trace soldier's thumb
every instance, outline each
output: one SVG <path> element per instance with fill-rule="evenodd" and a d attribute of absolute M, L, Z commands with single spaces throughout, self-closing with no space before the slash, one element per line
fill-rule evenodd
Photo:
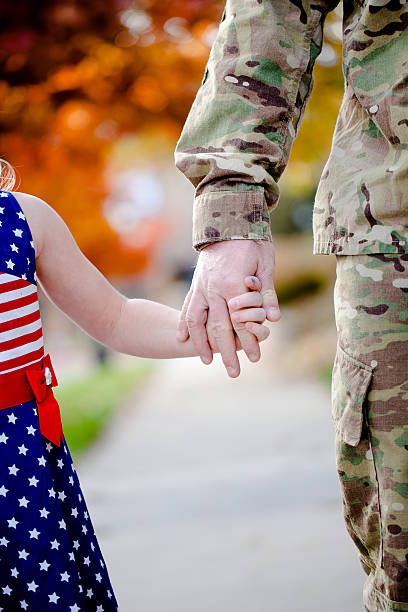
<path fill-rule="evenodd" d="M 260 278 L 262 285 L 261 293 L 263 297 L 263 306 L 266 312 L 267 318 L 269 321 L 274 322 L 278 321 L 281 317 L 277 294 L 274 287 L 273 276 L 270 271 L 264 274 L 260 274 L 258 270 L 258 277 Z"/>
<path fill-rule="evenodd" d="M 274 322 L 278 321 L 281 317 L 281 315 L 276 292 L 274 288 L 270 288 L 262 291 L 263 299 L 263 306 L 266 312 L 267 318 L 269 321 Z"/>

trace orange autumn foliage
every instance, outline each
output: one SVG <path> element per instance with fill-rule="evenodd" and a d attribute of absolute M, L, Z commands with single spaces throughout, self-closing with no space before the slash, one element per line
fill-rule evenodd
<path fill-rule="evenodd" d="M 108 194 L 104 172 L 114 145 L 124 134 L 145 132 L 153 125 L 162 131 L 164 140 L 171 146 L 175 144 L 200 83 L 224 5 L 223 0 L 110 0 L 81 2 L 77 0 L 40 0 L 34 3 L 15 0 L 0 6 L 0 153 L 15 166 L 21 178 L 21 189 L 44 198 L 64 217 L 84 253 L 106 274 L 135 274 L 143 272 L 160 240 L 166 224 L 159 218 L 151 220 L 150 226 L 140 224 L 139 231 L 147 235 L 123 239 L 109 225 L 103 214 L 103 203 Z M 338 67 L 318 68 L 319 86 L 327 97 L 323 118 L 324 125 L 333 125 L 341 85 Z M 293 153 L 294 159 L 309 161 L 321 157 L 329 141 L 328 136 L 317 133 L 305 115 L 305 139 L 299 138 Z M 317 112 L 312 97 L 310 113 Z"/>

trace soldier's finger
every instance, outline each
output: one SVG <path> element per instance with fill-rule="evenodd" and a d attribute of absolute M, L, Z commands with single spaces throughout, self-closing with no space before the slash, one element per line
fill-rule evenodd
<path fill-rule="evenodd" d="M 263 299 L 258 290 L 262 286 L 260 280 L 255 276 L 252 275 L 245 277 L 245 284 L 249 287 L 247 288 L 253 287 L 254 291 L 250 291 L 244 294 L 232 298 L 228 304 L 232 303 L 231 312 L 238 308 L 252 306 L 263 306 Z M 255 362 L 259 360 L 260 356 L 260 350 L 257 338 L 252 334 L 238 321 L 237 321 L 236 325 L 233 320 L 232 323 L 240 345 L 250 361 Z"/>
<path fill-rule="evenodd" d="M 208 324 L 211 328 L 211 332 L 214 337 L 223 362 L 228 374 L 232 378 L 238 377 L 240 371 L 240 367 L 238 358 L 236 352 L 236 348 L 233 330 L 226 301 L 218 296 L 209 301 L 209 315 Z"/>
<path fill-rule="evenodd" d="M 264 307 L 265 307 L 267 313 L 267 317 L 269 321 L 274 322 L 279 321 L 281 317 L 281 314 L 275 289 L 273 287 L 262 291 Z"/>
<path fill-rule="evenodd" d="M 242 348 L 251 362 L 255 362 L 259 360 L 260 356 L 260 350 L 258 341 L 256 337 L 247 330 L 243 324 L 239 323 L 235 325 L 233 322 L 235 331 L 240 341 Z"/>
<path fill-rule="evenodd" d="M 236 312 L 236 306 L 240 307 L 240 303 L 248 303 L 248 306 L 251 306 L 251 300 L 254 300 L 256 306 L 261 306 L 260 299 L 261 297 L 263 301 L 262 295 L 258 292 L 251 292 L 232 298 L 231 302 L 237 305 L 233 305 L 231 311 L 231 320 L 242 347 L 248 358 L 251 362 L 255 362 L 259 360 L 260 356 L 260 352 L 259 343 L 255 335 L 251 334 L 245 327 L 244 323 L 239 320 L 234 320 L 233 313 Z M 235 300 L 239 300 L 236 303 Z"/>
<path fill-rule="evenodd" d="M 258 324 L 260 323 L 251 322 L 247 322 L 245 325 L 248 330 L 249 331 L 256 336 L 259 342 L 261 342 L 267 339 L 270 333 L 270 332 L 269 328 L 264 325 Z"/>
<path fill-rule="evenodd" d="M 260 279 L 262 284 L 262 288 L 261 292 L 263 296 L 264 304 L 267 314 L 268 320 L 273 322 L 278 321 L 281 317 L 277 296 L 274 285 L 274 264 L 270 262 L 266 262 L 262 259 L 259 264 L 257 274 Z"/>
<path fill-rule="evenodd" d="M 196 292 L 192 295 L 186 314 L 186 321 L 188 328 L 189 334 L 196 350 L 203 363 L 207 365 L 211 363 L 213 358 L 213 353 L 209 344 L 206 327 L 208 312 L 208 306 L 203 296 Z"/>
<path fill-rule="evenodd" d="M 176 337 L 178 341 L 182 342 L 186 341 L 189 337 L 189 332 L 187 323 L 186 319 L 186 315 L 190 302 L 192 294 L 192 288 L 191 286 L 186 296 L 181 310 L 179 316 Z"/>

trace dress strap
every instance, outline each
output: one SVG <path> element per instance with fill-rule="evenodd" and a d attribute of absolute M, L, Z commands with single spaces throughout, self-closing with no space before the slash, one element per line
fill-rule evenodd
<path fill-rule="evenodd" d="M 10 192 L 0 190 L 0 273 L 6 273 L 26 280 L 36 285 L 35 251 L 31 231 L 25 216 L 15 196 Z"/>

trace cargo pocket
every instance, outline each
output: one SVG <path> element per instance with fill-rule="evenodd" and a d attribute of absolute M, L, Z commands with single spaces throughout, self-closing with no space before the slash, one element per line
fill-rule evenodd
<path fill-rule="evenodd" d="M 337 433 L 347 445 L 355 447 L 359 444 L 363 426 L 363 406 L 372 377 L 373 373 L 373 369 L 351 357 L 338 345 L 334 363 L 332 381 L 332 415 Z"/>
<path fill-rule="evenodd" d="M 372 444 L 366 409 L 366 400 L 373 374 L 373 369 L 353 358 L 338 345 L 333 369 L 332 386 L 332 414 L 336 430 L 336 461 L 342 492 L 344 516 L 348 532 L 359 550 L 361 561 L 366 572 L 374 571 L 379 561 L 382 565 L 383 549 L 378 478 L 372 452 Z"/>

